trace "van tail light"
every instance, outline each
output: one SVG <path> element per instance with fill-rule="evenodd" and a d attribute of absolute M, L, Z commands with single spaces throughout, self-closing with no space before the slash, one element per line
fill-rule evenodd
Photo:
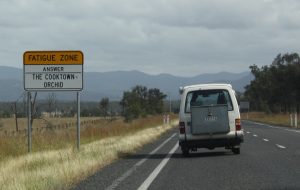
<path fill-rule="evenodd" d="M 241 129 L 241 119 L 235 119 L 235 121 L 236 131 L 240 131 Z"/>
<path fill-rule="evenodd" d="M 180 134 L 185 134 L 185 122 L 179 122 L 179 128 Z"/>

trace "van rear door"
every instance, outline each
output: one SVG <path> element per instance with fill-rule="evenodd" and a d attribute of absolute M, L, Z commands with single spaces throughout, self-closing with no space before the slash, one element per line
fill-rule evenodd
<path fill-rule="evenodd" d="M 227 105 L 210 105 L 208 106 L 191 106 L 191 132 L 193 135 L 210 134 L 214 134 L 227 133 L 230 131 L 228 113 L 228 109 Z"/>
<path fill-rule="evenodd" d="M 190 119 L 190 133 L 193 135 L 207 134 L 228 133 L 230 130 L 230 123 L 229 114 L 233 111 L 233 107 L 229 92 L 227 89 L 201 89 L 188 92 L 186 96 L 185 109 L 185 113 L 189 115 Z"/>

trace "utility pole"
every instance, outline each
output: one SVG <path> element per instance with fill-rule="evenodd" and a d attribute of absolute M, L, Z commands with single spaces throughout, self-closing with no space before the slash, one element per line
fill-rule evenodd
<path fill-rule="evenodd" d="M 16 128 L 17 133 L 19 131 L 18 124 L 18 115 L 17 106 L 17 102 L 14 102 L 15 118 Z"/>
<path fill-rule="evenodd" d="M 171 113 L 172 109 L 171 97 L 171 93 L 169 93 L 169 113 Z"/>

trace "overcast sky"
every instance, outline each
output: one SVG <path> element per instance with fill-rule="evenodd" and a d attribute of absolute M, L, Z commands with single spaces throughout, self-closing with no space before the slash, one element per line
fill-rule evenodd
<path fill-rule="evenodd" d="M 214 73 L 222 71 L 236 72 L 249 71 L 249 66 L 255 64 L 260 66 L 270 64 L 278 53 L 295 52 L 300 53 L 300 0 L 295 0 L 0 0 L 0 65 L 23 68 L 22 56 L 24 52 L 30 50 L 81 50 L 85 56 L 84 70 L 101 72 L 123 70 L 137 70 L 151 74 L 168 73 L 181 76 L 187 76 L 205 73 Z"/>

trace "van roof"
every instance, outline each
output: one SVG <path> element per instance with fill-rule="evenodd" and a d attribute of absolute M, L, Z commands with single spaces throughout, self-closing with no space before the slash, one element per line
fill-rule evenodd
<path fill-rule="evenodd" d="M 184 90 L 189 89 L 194 89 L 205 88 L 203 89 L 208 88 L 212 88 L 210 87 L 217 88 L 231 88 L 232 90 L 232 86 L 231 84 L 223 83 L 211 83 L 209 84 L 200 84 L 192 85 L 181 87 L 180 86 L 180 90 L 181 94 Z"/>

